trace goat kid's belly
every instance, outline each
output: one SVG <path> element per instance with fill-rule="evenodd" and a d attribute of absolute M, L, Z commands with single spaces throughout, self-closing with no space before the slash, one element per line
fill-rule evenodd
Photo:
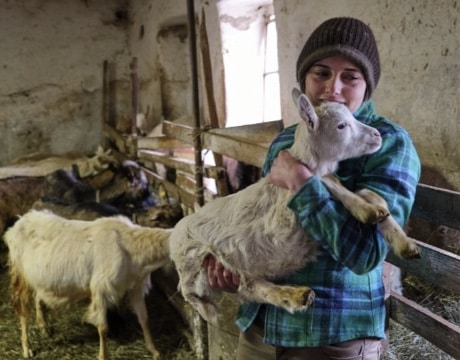
<path fill-rule="evenodd" d="M 170 238 L 171 256 L 175 263 L 185 265 L 184 269 L 192 267 L 192 262 L 201 262 L 207 254 L 213 254 L 229 270 L 252 277 L 279 278 L 298 270 L 315 259 L 317 252 L 317 245 L 299 225 L 293 212 L 286 207 L 286 201 L 284 197 L 268 191 L 261 195 L 262 200 L 233 197 L 243 192 L 212 201 L 196 213 L 188 216 L 177 224 Z M 239 206 L 233 206 L 237 201 Z"/>

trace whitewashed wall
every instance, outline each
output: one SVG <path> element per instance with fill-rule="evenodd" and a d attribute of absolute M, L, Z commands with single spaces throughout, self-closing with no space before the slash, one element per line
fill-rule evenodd
<path fill-rule="evenodd" d="M 94 151 L 100 139 L 102 64 L 105 59 L 128 65 L 127 29 L 129 25 L 127 1 L 123 1 L 19 0 L 0 2 L 0 124 L 1 138 L 0 165 L 7 163 L 16 157 L 33 152 L 53 152 L 57 153 L 74 150 L 86 152 Z M 119 71 L 119 79 L 124 77 Z"/>
<path fill-rule="evenodd" d="M 324 0 L 319 2 L 312 0 L 275 0 L 275 7 L 278 28 L 281 80 L 283 99 L 283 118 L 288 123 L 292 123 L 296 117 L 294 109 L 290 105 L 289 91 L 295 82 L 295 64 L 298 53 L 312 30 L 323 21 L 333 16 L 353 16 L 361 19 L 372 27 L 380 50 L 382 69 L 382 76 L 374 98 L 377 109 L 381 114 L 404 126 L 411 134 L 424 165 L 435 167 L 455 188 L 460 189 L 460 149 L 459 145 L 460 125 L 459 100 L 460 96 L 460 43 L 459 30 L 460 6 L 457 1 L 446 0 L 432 1 L 410 0 L 402 2 L 394 0 Z"/>

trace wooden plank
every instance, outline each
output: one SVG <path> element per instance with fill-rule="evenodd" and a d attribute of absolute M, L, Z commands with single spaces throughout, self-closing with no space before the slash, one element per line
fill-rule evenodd
<path fill-rule="evenodd" d="M 267 146 L 242 140 L 205 132 L 202 134 L 203 140 L 203 148 L 209 149 L 216 152 L 233 158 L 237 160 L 245 162 L 247 164 L 262 167 L 267 151 Z"/>
<path fill-rule="evenodd" d="M 419 184 L 417 187 L 416 197 L 412 212 L 414 216 L 417 216 L 428 220 L 434 223 L 460 229 L 460 192 L 437 188 L 435 187 L 423 184 Z"/>
<path fill-rule="evenodd" d="M 152 150 L 138 150 L 138 155 L 139 159 L 144 160 L 156 162 L 160 163 L 171 168 L 182 171 L 192 174 L 194 173 L 195 166 L 193 161 L 191 160 L 178 157 L 171 156 L 167 154 L 160 152 Z"/>
<path fill-rule="evenodd" d="M 213 151 L 233 158 L 251 165 L 262 167 L 267 151 L 268 145 L 266 144 L 234 138 L 224 135 L 229 128 L 223 129 L 211 129 L 202 133 L 202 147 Z M 191 145 L 193 143 L 192 138 L 193 130 L 190 126 L 168 122 L 165 121 L 163 127 L 163 131 L 166 135 L 180 140 Z"/>
<path fill-rule="evenodd" d="M 111 143 L 116 146 L 116 147 L 119 151 L 123 153 L 127 153 L 128 152 L 128 148 L 126 144 L 126 137 L 123 136 L 118 133 L 114 128 L 107 124 L 103 124 L 103 132 L 105 136 L 105 137 L 109 139 L 109 143 Z"/>
<path fill-rule="evenodd" d="M 176 179 L 175 182 L 178 187 L 182 189 L 183 189 L 189 193 L 194 194 L 196 189 L 196 183 L 194 179 L 190 176 L 186 174 L 182 173 L 177 173 Z"/>
<path fill-rule="evenodd" d="M 452 253 L 424 243 L 420 241 L 415 240 L 421 249 L 421 259 L 406 260 L 399 258 L 390 252 L 386 260 L 391 263 L 429 283 L 448 291 L 460 294 L 460 278 L 458 275 L 460 272 L 460 256 L 456 255 Z"/>
<path fill-rule="evenodd" d="M 224 168 L 219 166 L 205 166 L 205 169 L 204 176 L 210 178 L 217 180 L 226 180 L 226 178 L 225 173 L 226 173 Z M 222 196 L 220 193 L 219 194 Z"/>
<path fill-rule="evenodd" d="M 219 128 L 218 120 L 217 109 L 214 96 L 213 79 L 213 73 L 208 39 L 204 7 L 202 7 L 199 34 L 201 56 L 205 90 L 207 103 L 209 112 L 210 124 L 212 128 Z"/>
<path fill-rule="evenodd" d="M 283 128 L 283 124 L 282 120 L 253 124 L 215 129 L 210 129 L 209 132 L 214 134 L 223 135 L 236 138 L 250 142 L 259 143 L 270 143 L 274 138 Z"/>
<path fill-rule="evenodd" d="M 460 327 L 450 322 L 412 301 L 407 299 L 397 293 L 391 292 L 389 314 L 392 319 L 409 329 L 415 332 L 456 359 L 460 359 Z"/>
<path fill-rule="evenodd" d="M 192 209 L 194 208 L 195 200 L 195 196 L 185 191 L 176 185 L 168 181 L 157 174 L 151 170 L 145 167 L 141 167 L 145 172 L 147 177 L 152 183 L 156 184 L 163 184 L 169 196 L 173 197 L 186 206 Z"/>
<path fill-rule="evenodd" d="M 164 149 L 179 148 L 187 146 L 182 141 L 172 138 L 165 136 L 161 136 L 157 137 L 138 137 L 138 149 Z"/>
<path fill-rule="evenodd" d="M 206 98 L 208 107 L 210 124 L 210 128 L 220 128 L 219 124 L 216 103 L 215 103 L 212 73 L 213 73 L 210 53 L 204 8 L 202 8 L 200 26 L 200 44 L 202 64 L 202 68 L 204 76 L 204 84 L 206 92 Z M 215 179 L 216 183 L 217 191 L 220 196 L 224 196 L 228 195 L 229 191 L 226 177 L 220 177 Z M 214 161 L 216 165 L 222 167 L 224 162 L 222 154 L 220 154 L 213 152 Z"/>
<path fill-rule="evenodd" d="M 193 145 L 193 135 L 194 131 L 191 126 L 164 120 L 163 123 L 163 132 L 166 136 L 177 139 L 189 145 Z"/>

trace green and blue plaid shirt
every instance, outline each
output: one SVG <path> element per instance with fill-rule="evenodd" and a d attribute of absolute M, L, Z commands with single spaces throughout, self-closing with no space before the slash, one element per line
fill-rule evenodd
<path fill-rule="evenodd" d="M 316 262 L 309 264 L 303 269 L 278 282 L 310 286 L 315 291 L 316 297 L 313 305 L 305 311 L 292 314 L 271 305 L 266 305 L 264 342 L 275 345 L 289 347 L 316 347 L 364 337 L 385 338 L 385 322 L 384 289 L 382 275 L 382 264 L 390 248 L 376 226 L 362 224 L 352 217 L 342 204 L 333 198 L 318 177 L 311 177 L 291 199 L 288 206 L 297 216 L 301 225 L 320 246 L 322 250 Z M 383 140 L 381 149 L 373 154 L 341 162 L 336 175 L 347 188 L 354 191 L 364 187 L 376 192 L 386 200 L 391 213 L 400 225 L 404 225 L 411 211 L 420 174 L 420 161 L 409 134 L 404 129 L 375 113 L 372 101 L 366 101 L 354 115 L 358 120 L 379 130 Z M 296 124 L 281 131 L 270 146 L 262 173 L 267 174 L 279 151 L 289 148 L 293 144 Z M 247 303 L 240 306 L 236 323 L 242 331 L 246 331 L 254 321 L 261 304 Z"/>

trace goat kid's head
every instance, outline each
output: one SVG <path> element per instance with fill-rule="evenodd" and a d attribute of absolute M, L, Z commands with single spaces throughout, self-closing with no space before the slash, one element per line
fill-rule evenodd
<path fill-rule="evenodd" d="M 302 153 L 305 153 L 305 146 L 321 161 L 337 162 L 343 160 L 373 153 L 380 149 L 382 141 L 380 134 L 377 129 L 373 128 L 362 123 L 355 119 L 347 107 L 343 104 L 331 102 L 325 102 L 315 108 L 311 103 L 305 94 L 301 93 L 298 89 L 294 88 L 292 92 L 292 97 L 304 122 L 300 122 L 296 134 L 296 143 L 304 149 L 299 148 L 294 150 L 295 154 L 302 160 Z"/>

